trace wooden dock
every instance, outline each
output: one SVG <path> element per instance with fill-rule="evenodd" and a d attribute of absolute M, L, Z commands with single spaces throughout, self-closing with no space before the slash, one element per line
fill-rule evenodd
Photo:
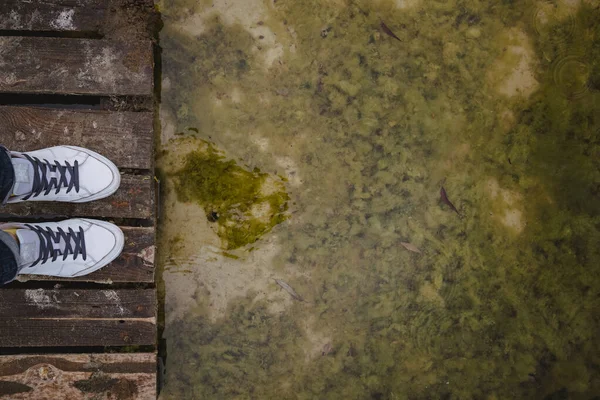
<path fill-rule="evenodd" d="M 0 399 L 70 399 L 155 399 L 157 395 L 157 304 L 154 268 L 157 182 L 154 177 L 154 36 L 157 17 L 151 0 L 1 0 L 0 5 L 0 143 L 11 150 L 28 151 L 55 145 L 74 145 L 89 148 L 111 159 L 121 169 L 122 181 L 119 191 L 109 198 L 92 203 L 72 204 L 24 202 L 0 208 L 0 221 L 54 221 L 72 217 L 90 217 L 119 223 L 125 235 L 125 248 L 120 257 L 107 267 L 89 275 L 72 279 L 26 276 L 0 289 Z"/>

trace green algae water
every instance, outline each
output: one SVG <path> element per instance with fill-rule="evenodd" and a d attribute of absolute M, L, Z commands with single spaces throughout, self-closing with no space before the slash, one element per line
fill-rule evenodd
<path fill-rule="evenodd" d="M 600 2 L 596 0 L 481 1 L 427 0 L 162 0 L 157 4 L 163 16 L 161 132 L 157 163 L 163 187 L 159 243 L 167 361 L 162 399 L 588 399 L 600 397 Z"/>

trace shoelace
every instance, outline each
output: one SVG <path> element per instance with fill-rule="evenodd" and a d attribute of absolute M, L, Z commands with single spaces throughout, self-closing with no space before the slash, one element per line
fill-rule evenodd
<path fill-rule="evenodd" d="M 79 227 L 78 233 L 71 228 L 66 232 L 60 228 L 55 232 L 48 228 L 44 228 L 37 226 L 25 224 L 27 227 L 32 230 L 38 235 L 40 243 L 40 250 L 38 258 L 31 266 L 34 266 L 41 262 L 42 264 L 49 260 L 50 255 L 53 262 L 62 254 L 64 262 L 71 254 L 75 261 L 80 254 L 85 261 L 87 257 L 83 227 Z M 66 246 L 62 251 L 54 248 L 53 243 L 58 244 L 63 240 Z M 72 240 L 74 247 L 71 245 Z"/>
<path fill-rule="evenodd" d="M 61 189 L 66 186 L 68 194 L 74 187 L 76 192 L 79 192 L 79 168 L 78 161 L 74 162 L 72 167 L 68 161 L 63 167 L 57 160 L 53 165 L 47 160 L 42 161 L 36 157 L 32 157 L 26 154 L 22 154 L 26 159 L 31 162 L 34 168 L 34 179 L 32 187 L 32 193 L 24 197 L 23 200 L 39 196 L 43 191 L 44 195 L 48 195 L 53 188 L 56 188 L 55 194 L 58 194 Z M 52 177 L 48 177 L 48 172 L 54 173 L 58 171 L 59 179 Z M 67 170 L 70 174 L 70 180 L 67 176 Z"/>

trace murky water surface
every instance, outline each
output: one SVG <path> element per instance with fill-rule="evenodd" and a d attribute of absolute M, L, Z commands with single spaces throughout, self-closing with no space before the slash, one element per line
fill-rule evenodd
<path fill-rule="evenodd" d="M 162 0 L 159 4 L 165 25 L 161 34 L 162 66 L 161 145 L 158 159 L 163 185 L 160 265 L 163 269 L 167 358 L 163 399 L 588 399 L 600 395 L 600 1 L 594 0 L 480 1 L 428 0 Z"/>

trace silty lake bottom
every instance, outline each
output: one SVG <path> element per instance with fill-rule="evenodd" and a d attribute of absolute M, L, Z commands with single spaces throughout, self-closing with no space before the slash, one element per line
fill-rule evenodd
<path fill-rule="evenodd" d="M 162 33 L 161 130 L 157 163 L 162 186 L 162 212 L 159 243 L 167 361 L 163 399 L 591 399 L 600 396 L 600 0 L 499 1 L 205 0 L 164 0 L 157 3 L 164 22 Z"/>

